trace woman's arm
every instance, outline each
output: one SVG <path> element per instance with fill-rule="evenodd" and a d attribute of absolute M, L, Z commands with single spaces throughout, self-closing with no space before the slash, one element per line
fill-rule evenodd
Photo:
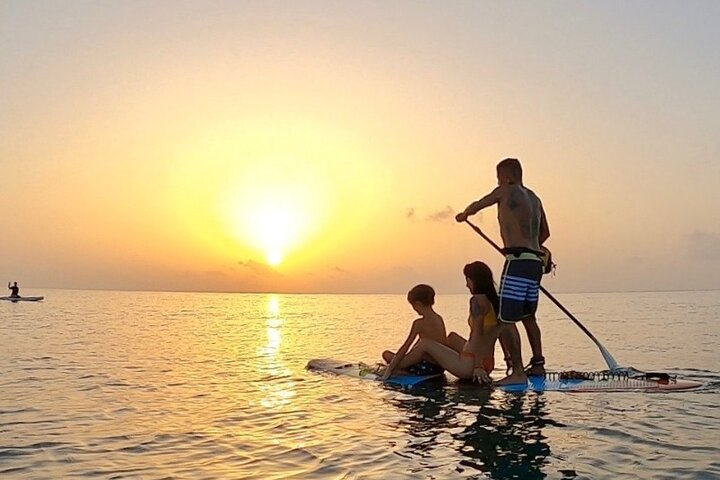
<path fill-rule="evenodd" d="M 482 300 L 486 300 L 484 295 L 473 295 L 470 300 L 471 336 L 473 332 L 480 335 L 484 335 L 484 317 L 488 310 L 488 305 Z"/>
<path fill-rule="evenodd" d="M 485 334 L 484 323 L 484 318 L 489 310 L 489 302 L 484 295 L 473 295 L 470 301 L 470 317 L 471 329 L 470 334 L 466 348 L 474 354 L 473 378 L 484 384 L 488 384 L 493 382 L 483 367 L 483 361 L 487 354 L 482 347 Z"/>

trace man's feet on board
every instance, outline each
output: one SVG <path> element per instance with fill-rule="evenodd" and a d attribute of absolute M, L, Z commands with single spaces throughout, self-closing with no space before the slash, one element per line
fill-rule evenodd
<path fill-rule="evenodd" d="M 518 372 L 513 372 L 509 375 L 502 379 L 496 382 L 495 381 L 495 385 L 501 386 L 512 385 L 526 385 L 528 380 L 527 375 L 522 371 Z"/>
<path fill-rule="evenodd" d="M 544 357 L 533 357 L 530 362 L 525 368 L 525 372 L 527 376 L 545 376 L 546 373 L 544 365 L 545 365 L 545 361 Z"/>

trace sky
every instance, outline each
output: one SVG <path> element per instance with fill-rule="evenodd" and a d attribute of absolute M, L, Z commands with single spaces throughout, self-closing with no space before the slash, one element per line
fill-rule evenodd
<path fill-rule="evenodd" d="M 57 288 L 242 292 L 403 293 L 417 283 L 429 283 L 440 293 L 464 293 L 463 264 L 482 259 L 499 275 L 503 258 L 466 225 L 454 222 L 453 215 L 496 187 L 495 166 L 503 157 L 520 158 L 525 184 L 541 197 L 548 217 L 556 274 L 542 281 L 553 292 L 720 289 L 720 48 L 720 1 L 618 1 L 450 1 L 60 1 L 0 1 L 0 189 L 1 281 L 15 281 L 27 289 Z M 491 237 L 500 240 L 494 206 L 471 218 Z"/>

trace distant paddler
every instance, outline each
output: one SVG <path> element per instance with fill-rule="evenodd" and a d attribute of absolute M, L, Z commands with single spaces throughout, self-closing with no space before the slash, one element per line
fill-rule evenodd
<path fill-rule="evenodd" d="M 10 297 L 13 298 L 18 298 L 20 297 L 19 292 L 19 288 L 16 281 L 12 285 L 12 287 L 10 282 L 8 282 L 8 289 L 12 291 Z"/>
<path fill-rule="evenodd" d="M 542 245 L 550 235 L 547 220 L 541 201 L 535 193 L 523 185 L 521 164 L 516 158 L 506 158 L 496 166 L 498 187 L 482 198 L 472 203 L 456 216 L 457 222 L 464 222 L 472 215 L 497 203 L 500 231 L 504 246 L 502 251 L 506 258 L 500 282 L 500 299 L 498 316 L 501 342 L 507 347 L 510 356 L 509 375 L 498 383 L 503 384 L 527 383 L 527 375 L 545 375 L 545 360 L 542 353 L 541 335 L 535 316 L 538 304 L 540 281 L 545 270 Z M 526 370 L 522 369 L 521 343 L 516 325 L 517 321 L 523 321 L 534 356 Z"/>

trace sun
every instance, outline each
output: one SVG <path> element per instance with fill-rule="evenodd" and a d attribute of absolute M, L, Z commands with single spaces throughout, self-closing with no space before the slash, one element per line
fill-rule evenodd
<path fill-rule="evenodd" d="M 251 188 L 240 189 L 226 207 L 229 212 L 227 216 L 230 229 L 238 242 L 263 256 L 266 263 L 271 266 L 278 266 L 285 261 L 289 253 L 300 248 L 309 235 L 313 220 L 313 210 L 307 199 L 308 195 L 296 189 L 276 184 L 263 186 L 255 185 Z"/>
<path fill-rule="evenodd" d="M 279 250 L 272 250 L 267 252 L 266 257 L 267 263 L 272 266 L 277 266 L 282 262 L 283 258 L 283 253 Z"/>
<path fill-rule="evenodd" d="M 291 155 L 258 157 L 227 174 L 217 193 L 218 206 L 224 219 L 226 231 L 235 243 L 238 252 L 274 267 L 289 263 L 290 258 L 299 265 L 304 259 L 302 255 L 312 251 L 312 242 L 317 238 L 317 234 L 327 223 L 327 212 L 331 190 L 322 170 L 313 167 L 312 162 Z"/>
<path fill-rule="evenodd" d="M 281 263 L 289 249 L 298 243 L 304 221 L 304 213 L 288 199 L 271 197 L 264 199 L 247 210 L 244 221 L 241 227 L 244 232 L 244 236 L 257 248 L 263 251 L 268 264 L 276 266 Z"/>

